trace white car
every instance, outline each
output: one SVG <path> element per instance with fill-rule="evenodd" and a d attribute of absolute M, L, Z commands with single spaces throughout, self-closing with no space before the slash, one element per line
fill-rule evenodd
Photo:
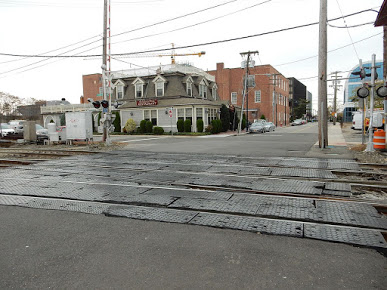
<path fill-rule="evenodd" d="M 14 129 L 11 128 L 11 126 L 5 123 L 1 123 L 1 130 L 0 128 L 1 133 L 1 137 L 3 137 L 14 134 L 15 133 Z"/>

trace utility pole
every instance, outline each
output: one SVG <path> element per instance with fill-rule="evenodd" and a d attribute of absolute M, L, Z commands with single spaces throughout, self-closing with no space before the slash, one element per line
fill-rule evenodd
<path fill-rule="evenodd" d="M 105 77 L 107 61 L 107 48 L 106 50 L 107 42 L 107 10 L 108 8 L 107 3 L 108 5 L 107 0 L 104 0 L 104 10 L 103 31 L 103 46 L 102 63 L 102 67 L 101 65 L 102 70 L 102 74 L 103 92 L 103 99 L 106 100 L 106 81 Z M 102 141 L 105 142 L 107 138 L 107 129 L 104 123 L 103 128 L 103 134 Z"/>
<path fill-rule="evenodd" d="M 319 116 L 318 120 L 319 136 L 319 148 L 325 148 L 328 146 L 327 109 L 327 50 L 327 0 L 320 0 L 320 8 L 319 31 L 319 55 L 318 76 L 319 80 L 318 85 L 318 112 Z"/>
<path fill-rule="evenodd" d="M 244 85 L 243 97 L 241 114 L 239 130 L 238 130 L 240 133 L 241 129 L 241 123 L 243 119 L 243 105 L 246 98 L 246 132 L 248 132 L 249 126 L 248 104 L 249 99 L 248 98 L 248 82 L 249 70 L 250 56 L 253 55 L 259 54 L 259 52 L 257 51 L 249 51 L 247 52 L 243 52 L 239 54 L 242 56 L 242 57 L 246 55 L 247 55 L 246 68 L 245 78 Z"/>
<path fill-rule="evenodd" d="M 329 87 L 333 87 L 334 88 L 334 92 L 333 109 L 333 114 L 334 112 L 333 119 L 333 125 L 336 125 L 337 115 L 337 92 L 339 88 L 338 89 L 339 85 L 341 88 L 340 81 L 338 81 L 338 78 L 342 78 L 342 76 L 338 76 L 338 71 L 335 72 L 334 72 L 331 74 L 335 76 L 333 77 L 332 78 L 333 84 Z"/>
<path fill-rule="evenodd" d="M 111 123 L 112 119 L 111 108 L 111 70 L 110 47 L 110 40 L 111 36 L 110 27 L 110 13 L 111 15 L 110 6 L 110 0 L 104 0 L 104 10 L 103 33 L 103 45 L 102 64 L 101 68 L 102 68 L 103 97 L 104 101 L 108 99 L 108 108 L 103 108 L 103 136 L 102 138 L 103 142 L 106 142 L 106 145 L 110 145 L 109 130 Z M 109 43 L 106 42 L 109 37 Z"/>
<path fill-rule="evenodd" d="M 371 83 L 370 88 L 371 86 L 370 99 L 370 118 L 368 130 L 369 134 L 369 140 L 365 151 L 367 152 L 371 152 L 375 151 L 374 147 L 373 146 L 373 121 L 374 101 L 375 90 L 376 70 L 376 56 L 374 53 L 372 56 L 371 77 Z"/>

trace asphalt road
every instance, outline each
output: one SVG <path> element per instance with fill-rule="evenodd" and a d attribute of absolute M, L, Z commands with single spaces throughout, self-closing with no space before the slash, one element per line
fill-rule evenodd
<path fill-rule="evenodd" d="M 302 126 L 280 127 L 273 132 L 269 132 L 262 134 L 242 134 L 238 136 L 212 135 L 198 137 L 176 136 L 136 136 L 126 135 L 112 136 L 113 141 L 125 142 L 130 149 L 134 150 L 150 152 L 158 152 L 183 153 L 187 152 L 196 153 L 219 154 L 245 156 L 304 156 L 316 142 L 318 137 L 318 128 L 317 123 L 310 123 Z M 96 140 L 101 137 L 97 136 Z"/>
<path fill-rule="evenodd" d="M 385 257 L 373 250 L 312 240 L 255 234 L 247 232 L 224 230 L 204 227 L 116 218 L 70 212 L 56 211 L 0 206 L 0 268 L 0 289 L 7 289 L 162 289 L 346 289 L 386 289 L 387 281 L 387 263 Z"/>

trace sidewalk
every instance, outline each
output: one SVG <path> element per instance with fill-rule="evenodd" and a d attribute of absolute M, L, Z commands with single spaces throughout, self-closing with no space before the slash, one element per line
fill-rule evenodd
<path fill-rule="evenodd" d="M 334 125 L 332 123 L 328 123 L 328 144 L 327 148 L 319 148 L 319 144 L 318 140 L 310 149 L 310 151 L 305 155 L 309 157 L 324 158 L 336 158 L 353 159 L 354 157 L 353 153 L 348 149 L 346 141 L 344 137 L 339 122 Z"/>

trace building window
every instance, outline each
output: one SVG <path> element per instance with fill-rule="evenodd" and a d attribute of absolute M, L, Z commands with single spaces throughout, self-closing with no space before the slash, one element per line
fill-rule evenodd
<path fill-rule="evenodd" d="M 261 103 L 261 90 L 257 90 L 259 91 L 255 91 L 255 103 Z"/>
<path fill-rule="evenodd" d="M 186 108 L 185 111 L 185 120 L 190 120 L 192 125 L 192 108 Z"/>
<path fill-rule="evenodd" d="M 152 122 L 153 126 L 157 126 L 157 110 L 144 110 L 144 120 L 147 120 Z"/>
<path fill-rule="evenodd" d="M 203 118 L 203 109 L 201 108 L 196 108 L 196 119 L 198 120 L 202 120 Z"/>
<path fill-rule="evenodd" d="M 208 113 L 208 124 L 211 124 L 212 120 L 216 120 L 217 118 L 217 110 L 215 109 L 207 109 Z"/>
<path fill-rule="evenodd" d="M 231 95 L 231 104 L 237 104 L 237 93 L 236 92 L 232 92 Z"/>
<path fill-rule="evenodd" d="M 217 100 L 217 89 L 218 88 L 214 87 L 212 89 L 212 94 L 213 100 Z"/>
<path fill-rule="evenodd" d="M 139 83 L 137 84 L 135 84 L 135 94 L 136 98 L 142 98 L 143 96 L 143 84 Z"/>
<path fill-rule="evenodd" d="M 186 85 L 187 95 L 192 97 L 192 84 L 191 82 L 187 82 Z"/>
<path fill-rule="evenodd" d="M 164 82 L 159 81 L 155 83 L 155 95 L 158 97 L 164 96 Z"/>
<path fill-rule="evenodd" d="M 116 92 L 116 98 L 119 99 L 123 99 L 124 93 L 124 86 L 120 85 L 118 87 L 117 85 Z"/>
<path fill-rule="evenodd" d="M 199 87 L 199 96 L 204 99 L 207 99 L 207 86 L 204 84 L 200 84 Z"/>
<path fill-rule="evenodd" d="M 177 112 L 177 116 L 179 120 L 182 119 L 180 120 L 184 120 L 184 109 L 178 109 Z"/>

